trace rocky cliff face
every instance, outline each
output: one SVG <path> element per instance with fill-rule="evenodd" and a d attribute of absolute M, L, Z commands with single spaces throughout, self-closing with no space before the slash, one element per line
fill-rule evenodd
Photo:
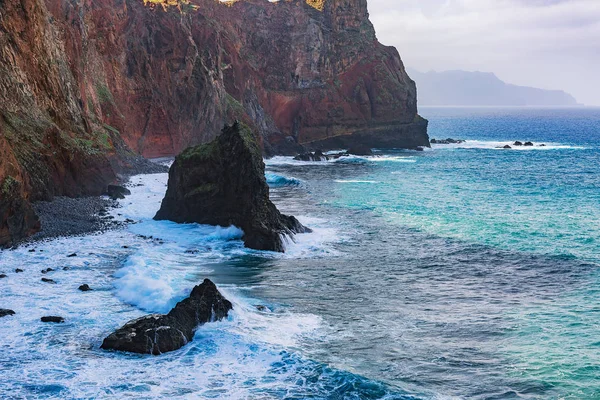
<path fill-rule="evenodd" d="M 58 195 L 78 196 L 100 193 L 115 174 L 132 166 L 135 152 L 148 157 L 179 154 L 186 147 L 210 141 L 218 134 L 223 124 L 237 118 L 254 128 L 266 153 L 294 153 L 303 146 L 316 148 L 345 147 L 366 141 L 373 147 L 412 147 L 428 145 L 425 122 L 417 115 L 415 86 L 406 73 L 396 49 L 379 44 L 367 14 L 366 0 L 291 0 L 272 3 L 265 0 L 248 0 L 224 3 L 207 0 L 0 0 L 0 153 L 0 185 L 10 178 L 20 182 L 19 196 L 25 203 Z M 0 231 L 8 226 L 5 218 L 0 215 Z M 0 207 L 5 198 L 0 195 Z"/>

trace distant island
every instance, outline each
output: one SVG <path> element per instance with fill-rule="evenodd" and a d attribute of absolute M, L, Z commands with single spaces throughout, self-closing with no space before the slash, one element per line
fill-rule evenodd
<path fill-rule="evenodd" d="M 416 81 L 418 93 L 419 105 L 442 106 L 576 106 L 579 102 L 571 95 L 561 90 L 547 90 L 510 84 L 503 82 L 494 73 L 482 72 L 473 72 L 457 70 L 440 72 L 432 71 L 424 73 L 411 69 L 407 69 L 411 78 Z"/>

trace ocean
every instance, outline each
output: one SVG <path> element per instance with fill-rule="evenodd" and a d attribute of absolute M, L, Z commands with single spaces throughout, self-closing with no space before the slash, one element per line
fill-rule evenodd
<path fill-rule="evenodd" d="M 244 249 L 239 228 L 152 221 L 166 190 L 167 173 L 132 177 L 131 193 L 112 213 L 116 219 L 139 221 L 123 229 L 99 234 L 57 239 L 0 252 L 0 272 L 9 275 L 0 281 L 0 308 L 14 309 L 16 315 L 0 319 L 0 397 L 7 399 L 36 398 L 87 399 L 97 398 L 326 399 L 600 399 L 600 108 L 421 108 L 420 113 L 430 121 L 429 137 L 464 139 L 464 144 L 436 145 L 424 151 L 378 151 L 371 157 L 349 157 L 327 162 L 297 162 L 286 156 L 265 160 L 272 199 L 283 212 L 295 215 L 315 232 L 288 241 L 285 255 Z M 193 341 L 178 351 L 156 357 L 100 351 L 103 338 L 129 320 L 152 312 L 166 312 L 204 278 L 211 278 L 235 307 L 228 320 L 200 326 Z M 57 314 L 66 318 L 65 324 L 41 324 L 40 316 Z M 534 146 L 497 149 L 516 140 L 534 142 Z M 87 282 L 94 290 L 83 294 L 76 287 Z M 42 275 L 54 279 L 56 284 L 40 282 Z M 49 267 L 56 270 L 44 275 L 39 271 Z"/>

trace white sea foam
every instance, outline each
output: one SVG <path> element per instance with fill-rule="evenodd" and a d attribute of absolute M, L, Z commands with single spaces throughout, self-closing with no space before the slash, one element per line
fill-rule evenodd
<path fill-rule="evenodd" d="M 367 157 L 365 158 L 369 161 L 376 162 L 386 162 L 407 163 L 415 163 L 417 162 L 417 158 L 413 156 L 373 156 L 371 157 Z"/>
<path fill-rule="evenodd" d="M 256 306 L 246 298 L 239 295 L 236 287 L 221 287 L 220 289 L 224 296 L 233 303 L 233 311 L 230 320 L 230 331 L 245 337 L 256 343 L 263 343 L 282 348 L 292 348 L 297 346 L 300 340 L 324 334 L 322 320 L 318 315 L 294 313 L 284 310 L 274 310 L 258 311 Z"/>
<path fill-rule="evenodd" d="M 336 256 L 341 254 L 335 247 L 335 243 L 340 243 L 347 238 L 336 229 L 330 226 L 328 222 L 323 219 L 305 216 L 297 216 L 298 220 L 304 225 L 312 229 L 313 233 L 297 234 L 292 238 L 284 236 L 285 253 L 272 253 L 268 255 L 271 257 L 279 257 L 299 259 L 300 258 L 316 258 Z"/>
<path fill-rule="evenodd" d="M 302 161 L 294 160 L 293 157 L 278 156 L 265 160 L 265 164 L 268 166 L 283 166 L 287 165 L 302 166 L 318 166 L 342 164 L 358 164 L 376 162 L 417 163 L 417 158 L 414 156 L 403 155 L 393 156 L 384 155 L 362 156 L 358 156 L 351 155 L 325 161 Z"/>

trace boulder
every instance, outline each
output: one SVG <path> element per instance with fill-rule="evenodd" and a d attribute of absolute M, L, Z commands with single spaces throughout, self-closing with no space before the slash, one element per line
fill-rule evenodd
<path fill-rule="evenodd" d="M 194 223 L 224 226 L 234 225 L 242 229 L 244 233 L 243 239 L 246 246 L 257 250 L 284 251 L 282 235 L 311 232 L 294 217 L 281 214 L 269 199 L 269 191 L 264 172 L 265 168 L 260 149 L 251 130 L 244 125 L 237 122 L 232 126 L 226 126 L 218 137 L 210 143 L 190 148 L 177 156 L 169 172 L 168 189 L 154 220 L 169 220 L 179 223 Z"/>
<path fill-rule="evenodd" d="M 516 141 L 512 144 L 515 146 L 522 146 L 523 144 L 523 143 L 519 141 Z"/>
<path fill-rule="evenodd" d="M 432 144 L 460 144 L 465 142 L 465 140 L 460 140 L 449 138 L 445 139 L 431 139 L 430 142 Z"/>
<path fill-rule="evenodd" d="M 80 285 L 78 289 L 81 291 L 90 291 L 92 290 L 88 284 L 83 284 L 81 285 Z"/>
<path fill-rule="evenodd" d="M 368 156 L 373 155 L 372 149 L 369 147 L 365 145 L 357 145 L 350 147 L 347 152 L 351 155 L 362 156 Z"/>
<path fill-rule="evenodd" d="M 156 355 L 179 349 L 193 339 L 194 333 L 199 325 L 209 322 L 217 321 L 227 317 L 228 313 L 232 308 L 232 304 L 220 294 L 215 284 L 206 278 L 202 284 L 194 287 L 189 297 L 180 302 L 167 314 L 153 314 L 130 321 L 104 339 L 101 348 L 107 350 L 113 350 Z"/>
<path fill-rule="evenodd" d="M 122 186 L 114 185 L 108 185 L 107 192 L 108 196 L 112 199 L 115 200 L 120 199 L 124 199 L 126 195 L 131 195 L 131 194 L 130 190 Z"/>
<path fill-rule="evenodd" d="M 47 283 L 52 283 L 52 284 L 56 283 L 53 279 L 43 278 L 41 278 L 41 281 Z"/>
<path fill-rule="evenodd" d="M 17 268 L 15 269 L 15 273 L 23 273 L 24 271 L 23 269 Z"/>
<path fill-rule="evenodd" d="M 0 309 L 0 318 L 3 317 L 13 315 L 16 313 L 12 310 L 8 309 Z"/>
<path fill-rule="evenodd" d="M 531 142 L 529 141 L 527 142 L 526 142 L 522 145 L 527 146 L 533 146 L 535 145 Z"/>
<path fill-rule="evenodd" d="M 46 323 L 50 322 L 51 323 L 62 323 L 65 321 L 63 317 L 57 316 L 43 316 L 45 317 L 41 317 L 41 321 Z"/>
<path fill-rule="evenodd" d="M 7 275 L 5 274 L 0 274 L 0 279 L 8 278 L 7 277 Z"/>
<path fill-rule="evenodd" d="M 503 149 L 511 149 L 513 148 L 509 145 L 505 145 L 504 147 L 503 145 Z"/>

